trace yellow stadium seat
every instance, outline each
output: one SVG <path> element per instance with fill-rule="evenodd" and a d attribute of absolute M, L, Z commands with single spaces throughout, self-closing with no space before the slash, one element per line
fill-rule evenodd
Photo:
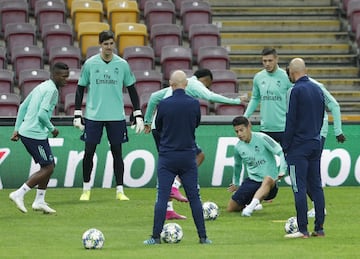
<path fill-rule="evenodd" d="M 102 2 L 98 1 L 88 0 L 90 1 L 81 1 L 77 0 L 72 2 L 71 11 L 71 15 L 73 22 L 73 24 L 74 30 L 77 34 L 79 26 L 79 23 L 84 22 L 102 22 L 103 20 L 103 6 Z"/>
<path fill-rule="evenodd" d="M 147 29 L 146 25 L 138 23 L 118 23 L 115 27 L 115 36 L 117 43 L 118 53 L 122 56 L 125 48 L 127 47 L 134 46 L 143 46 L 147 45 Z"/>
<path fill-rule="evenodd" d="M 119 23 L 138 23 L 139 21 L 139 12 L 138 5 L 136 1 L 120 0 L 113 0 L 108 2 L 107 13 L 108 20 L 110 25 L 112 29 L 114 29 L 116 24 Z"/>
<path fill-rule="evenodd" d="M 109 24 L 102 22 L 81 22 L 79 25 L 78 38 L 79 46 L 81 50 L 82 56 L 84 58 L 86 57 L 86 53 L 88 48 L 92 46 L 99 46 L 99 33 L 104 30 L 109 30 L 110 28 Z"/>

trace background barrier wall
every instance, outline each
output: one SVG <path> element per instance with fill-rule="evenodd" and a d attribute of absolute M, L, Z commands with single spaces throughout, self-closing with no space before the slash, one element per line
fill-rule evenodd
<path fill-rule="evenodd" d="M 199 169 L 199 177 L 200 185 L 205 187 L 214 186 L 228 186 L 232 179 L 233 163 L 234 163 L 232 154 L 234 145 L 237 141 L 231 125 L 225 123 L 221 125 L 204 124 L 199 127 L 196 134 L 197 141 L 205 154 L 205 160 Z M 348 140 L 343 144 L 337 143 L 333 133 L 331 124 L 322 157 L 321 165 L 323 185 L 332 186 L 357 186 L 360 182 L 360 125 L 343 125 L 343 130 Z M 58 126 L 60 133 L 57 138 L 51 138 L 50 141 L 57 164 L 48 187 L 82 187 L 82 160 L 84 144 L 79 138 L 81 133 L 71 126 Z M 133 129 L 128 128 L 130 142 L 123 145 L 123 155 L 125 163 L 125 169 L 124 184 L 129 187 L 156 187 L 156 172 L 157 154 L 154 142 L 151 134 L 134 135 Z M 34 163 L 21 142 L 13 142 L 9 139 L 13 131 L 13 126 L 0 126 L 0 188 L 17 188 L 27 179 L 29 175 L 37 170 L 39 166 Z M 106 139 L 106 135 L 104 131 L 102 143 L 98 146 L 94 160 L 94 168 L 92 176 L 92 180 L 95 187 L 109 188 L 114 186 L 112 167 L 112 157 Z M 287 176 L 279 185 L 286 185 L 290 183 Z M 259 130 L 258 125 L 254 125 L 253 130 Z"/>

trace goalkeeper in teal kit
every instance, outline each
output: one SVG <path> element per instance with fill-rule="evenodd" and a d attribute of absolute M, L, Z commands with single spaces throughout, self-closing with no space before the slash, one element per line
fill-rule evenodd
<path fill-rule="evenodd" d="M 275 198 L 278 192 L 278 188 L 276 183 L 278 179 L 285 175 L 287 169 L 287 165 L 285 159 L 281 146 L 269 136 L 260 132 L 252 132 L 251 128 L 251 124 L 245 116 L 238 116 L 233 119 L 232 123 L 235 132 L 239 140 L 234 149 L 234 157 L 235 161 L 234 170 L 234 183 L 227 189 L 231 192 L 234 192 L 228 204 L 227 211 L 232 212 L 242 211 L 242 216 L 250 216 L 258 204 L 263 200 L 269 200 Z M 247 174 L 247 178 L 238 187 L 240 174 L 244 165 L 244 170 Z M 280 165 L 278 169 L 276 164 L 275 155 L 280 156 Z"/>
<path fill-rule="evenodd" d="M 96 147 L 100 142 L 102 136 L 103 128 L 105 127 L 111 151 L 114 161 L 113 166 L 116 183 L 116 199 L 124 201 L 129 199 L 125 194 L 123 188 L 124 163 L 122 156 L 122 144 L 128 141 L 123 99 L 123 87 L 127 87 L 134 110 L 133 115 L 133 123 L 136 128 L 136 133 L 140 133 L 144 129 L 142 114 L 140 108 L 138 95 L 134 86 L 135 78 L 127 61 L 112 53 L 115 44 L 113 31 L 104 31 L 99 34 L 99 42 L 101 46 L 101 52 L 88 59 L 83 65 L 78 84 L 75 101 L 74 126 L 84 131 L 81 138 L 85 143 L 85 152 L 83 160 L 83 192 L 79 200 L 85 201 L 90 200 L 90 194 L 91 184 L 90 180 L 93 167 L 93 157 L 95 153 Z M 86 107 L 84 119 L 83 121 L 81 106 L 85 88 L 87 89 Z"/>

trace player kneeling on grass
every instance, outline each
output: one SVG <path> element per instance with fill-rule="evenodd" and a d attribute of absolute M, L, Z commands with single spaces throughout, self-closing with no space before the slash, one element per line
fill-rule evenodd
<path fill-rule="evenodd" d="M 243 116 L 238 116 L 233 119 L 232 124 L 239 140 L 234 149 L 234 156 L 235 162 L 233 179 L 234 183 L 229 186 L 228 191 L 235 192 L 232 196 L 228 204 L 227 211 L 229 212 L 242 211 L 242 216 L 250 216 L 262 200 L 270 200 L 276 197 L 278 191 L 277 180 L 285 175 L 287 166 L 281 146 L 269 136 L 260 132 L 252 132 L 251 124 L 247 118 Z M 248 176 L 239 187 L 239 179 L 243 164 Z M 278 169 L 276 165 L 275 155 L 280 156 L 280 168 Z"/>

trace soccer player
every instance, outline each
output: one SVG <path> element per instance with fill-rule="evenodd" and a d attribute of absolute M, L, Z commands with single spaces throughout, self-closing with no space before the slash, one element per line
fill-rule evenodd
<path fill-rule="evenodd" d="M 134 85 L 135 78 L 126 60 L 113 53 L 113 49 L 115 45 L 114 32 L 107 30 L 99 33 L 99 41 L 101 48 L 101 52 L 88 59 L 83 65 L 79 80 L 75 99 L 74 126 L 84 131 L 81 138 L 85 143 L 85 151 L 83 161 L 83 192 L 79 200 L 86 201 L 90 200 L 90 194 L 91 186 L 90 179 L 93 166 L 93 157 L 97 146 L 100 142 L 104 126 L 106 128 L 107 135 L 114 161 L 113 166 L 116 183 L 116 199 L 123 201 L 129 200 L 124 191 L 123 186 L 124 164 L 122 156 L 122 144 L 128 141 L 127 129 L 126 125 L 123 98 L 123 87 L 126 87 L 129 93 L 134 110 L 132 115 L 136 133 L 140 133 L 144 130 L 144 125 L 137 92 Z M 84 119 L 81 108 L 85 87 L 87 90 L 86 108 Z"/>
<path fill-rule="evenodd" d="M 31 175 L 25 183 L 20 188 L 15 191 L 10 193 L 9 197 L 16 205 L 20 212 L 27 213 L 27 209 L 24 205 L 24 195 L 37 185 L 38 186 L 35 199 L 32 205 L 33 210 L 43 211 L 45 213 L 55 213 L 56 211 L 48 206 L 45 200 L 45 196 L 48 182 L 54 170 L 55 164 L 54 158 L 49 144 L 48 137 L 50 131 L 53 137 L 57 137 L 59 133 L 58 129 L 50 121 L 53 111 L 58 102 L 58 89 L 65 85 L 69 74 L 69 69 L 67 65 L 59 62 L 54 64 L 51 70 L 50 79 L 43 82 L 36 86 L 25 99 L 20 106 L 18 112 L 15 125 L 15 129 L 11 137 L 12 142 L 20 139 L 23 144 L 36 163 L 40 164 L 40 170 Z"/>
<path fill-rule="evenodd" d="M 158 183 L 157 192 L 157 197 L 154 210 L 154 221 L 152 235 L 150 239 L 143 241 L 147 245 L 161 244 L 160 235 L 165 221 L 166 213 L 166 207 L 174 178 L 178 175 L 182 181 L 186 193 L 189 200 L 194 222 L 196 226 L 200 244 L 210 244 L 211 242 L 207 237 L 198 185 L 198 168 L 196 162 L 196 154 L 195 129 L 199 126 L 201 117 L 200 106 L 199 101 L 185 93 L 185 89 L 187 85 L 187 80 L 186 75 L 183 71 L 177 70 L 170 75 L 170 85 L 173 90 L 173 95 L 161 101 L 158 106 L 158 111 L 155 123 L 160 136 L 158 167 L 158 174 L 157 179 Z"/>
<path fill-rule="evenodd" d="M 234 184 L 231 184 L 227 191 L 234 192 L 227 206 L 227 211 L 231 212 L 242 211 L 242 216 L 251 216 L 256 206 L 263 200 L 275 199 L 278 191 L 277 180 L 285 175 L 287 166 L 281 146 L 274 140 L 266 134 L 259 132 L 252 132 L 251 124 L 247 118 L 243 116 L 238 116 L 233 119 L 232 124 L 239 140 L 234 149 L 234 157 L 235 161 L 234 170 Z M 248 176 L 239 187 L 239 178 L 243 166 Z M 276 164 L 275 155 L 280 156 L 280 167 L 278 169 Z"/>
<path fill-rule="evenodd" d="M 211 71 L 207 69 L 198 69 L 192 77 L 187 79 L 188 83 L 185 89 L 185 93 L 193 97 L 215 102 L 233 104 L 239 104 L 247 100 L 244 96 L 237 99 L 229 98 L 215 93 L 207 89 L 211 86 L 213 77 Z M 154 120 L 156 107 L 161 100 L 170 96 L 171 96 L 173 91 L 171 87 L 167 87 L 151 94 L 145 114 L 145 133 L 152 133 L 158 150 L 159 144 L 159 134 L 155 127 Z M 187 217 L 174 212 L 172 198 L 183 202 L 187 202 L 186 198 L 182 196 L 179 190 L 181 183 L 180 179 L 176 177 L 173 184 L 167 209 L 166 219 L 185 219 Z M 205 158 L 204 154 L 199 146 L 197 146 L 197 154 L 196 159 L 199 167 Z"/>
<path fill-rule="evenodd" d="M 253 86 L 251 99 L 244 114 L 245 117 L 249 118 L 256 109 L 259 104 L 261 104 L 260 111 L 261 120 L 260 123 L 260 131 L 268 135 L 281 144 L 281 142 L 285 127 L 287 91 L 292 87 L 292 83 L 289 80 L 286 71 L 278 66 L 278 56 L 276 50 L 273 48 L 264 48 L 262 52 L 262 63 L 265 68 L 256 74 L 253 79 Z"/>
<path fill-rule="evenodd" d="M 291 81 L 295 83 L 289 94 L 288 109 L 286 116 L 286 124 L 283 142 L 283 148 L 286 155 L 295 203 L 299 231 L 294 233 L 285 235 L 286 238 L 309 238 L 307 211 L 308 209 L 306 196 L 308 187 L 313 199 L 316 213 L 314 231 L 311 236 L 325 236 L 323 227 L 325 216 L 325 200 L 321 182 L 320 166 L 321 150 L 321 138 L 320 133 L 323 122 L 323 118 L 325 110 L 325 104 L 323 91 L 313 82 L 307 77 L 305 62 L 300 58 L 294 58 L 289 65 L 289 73 Z"/>

